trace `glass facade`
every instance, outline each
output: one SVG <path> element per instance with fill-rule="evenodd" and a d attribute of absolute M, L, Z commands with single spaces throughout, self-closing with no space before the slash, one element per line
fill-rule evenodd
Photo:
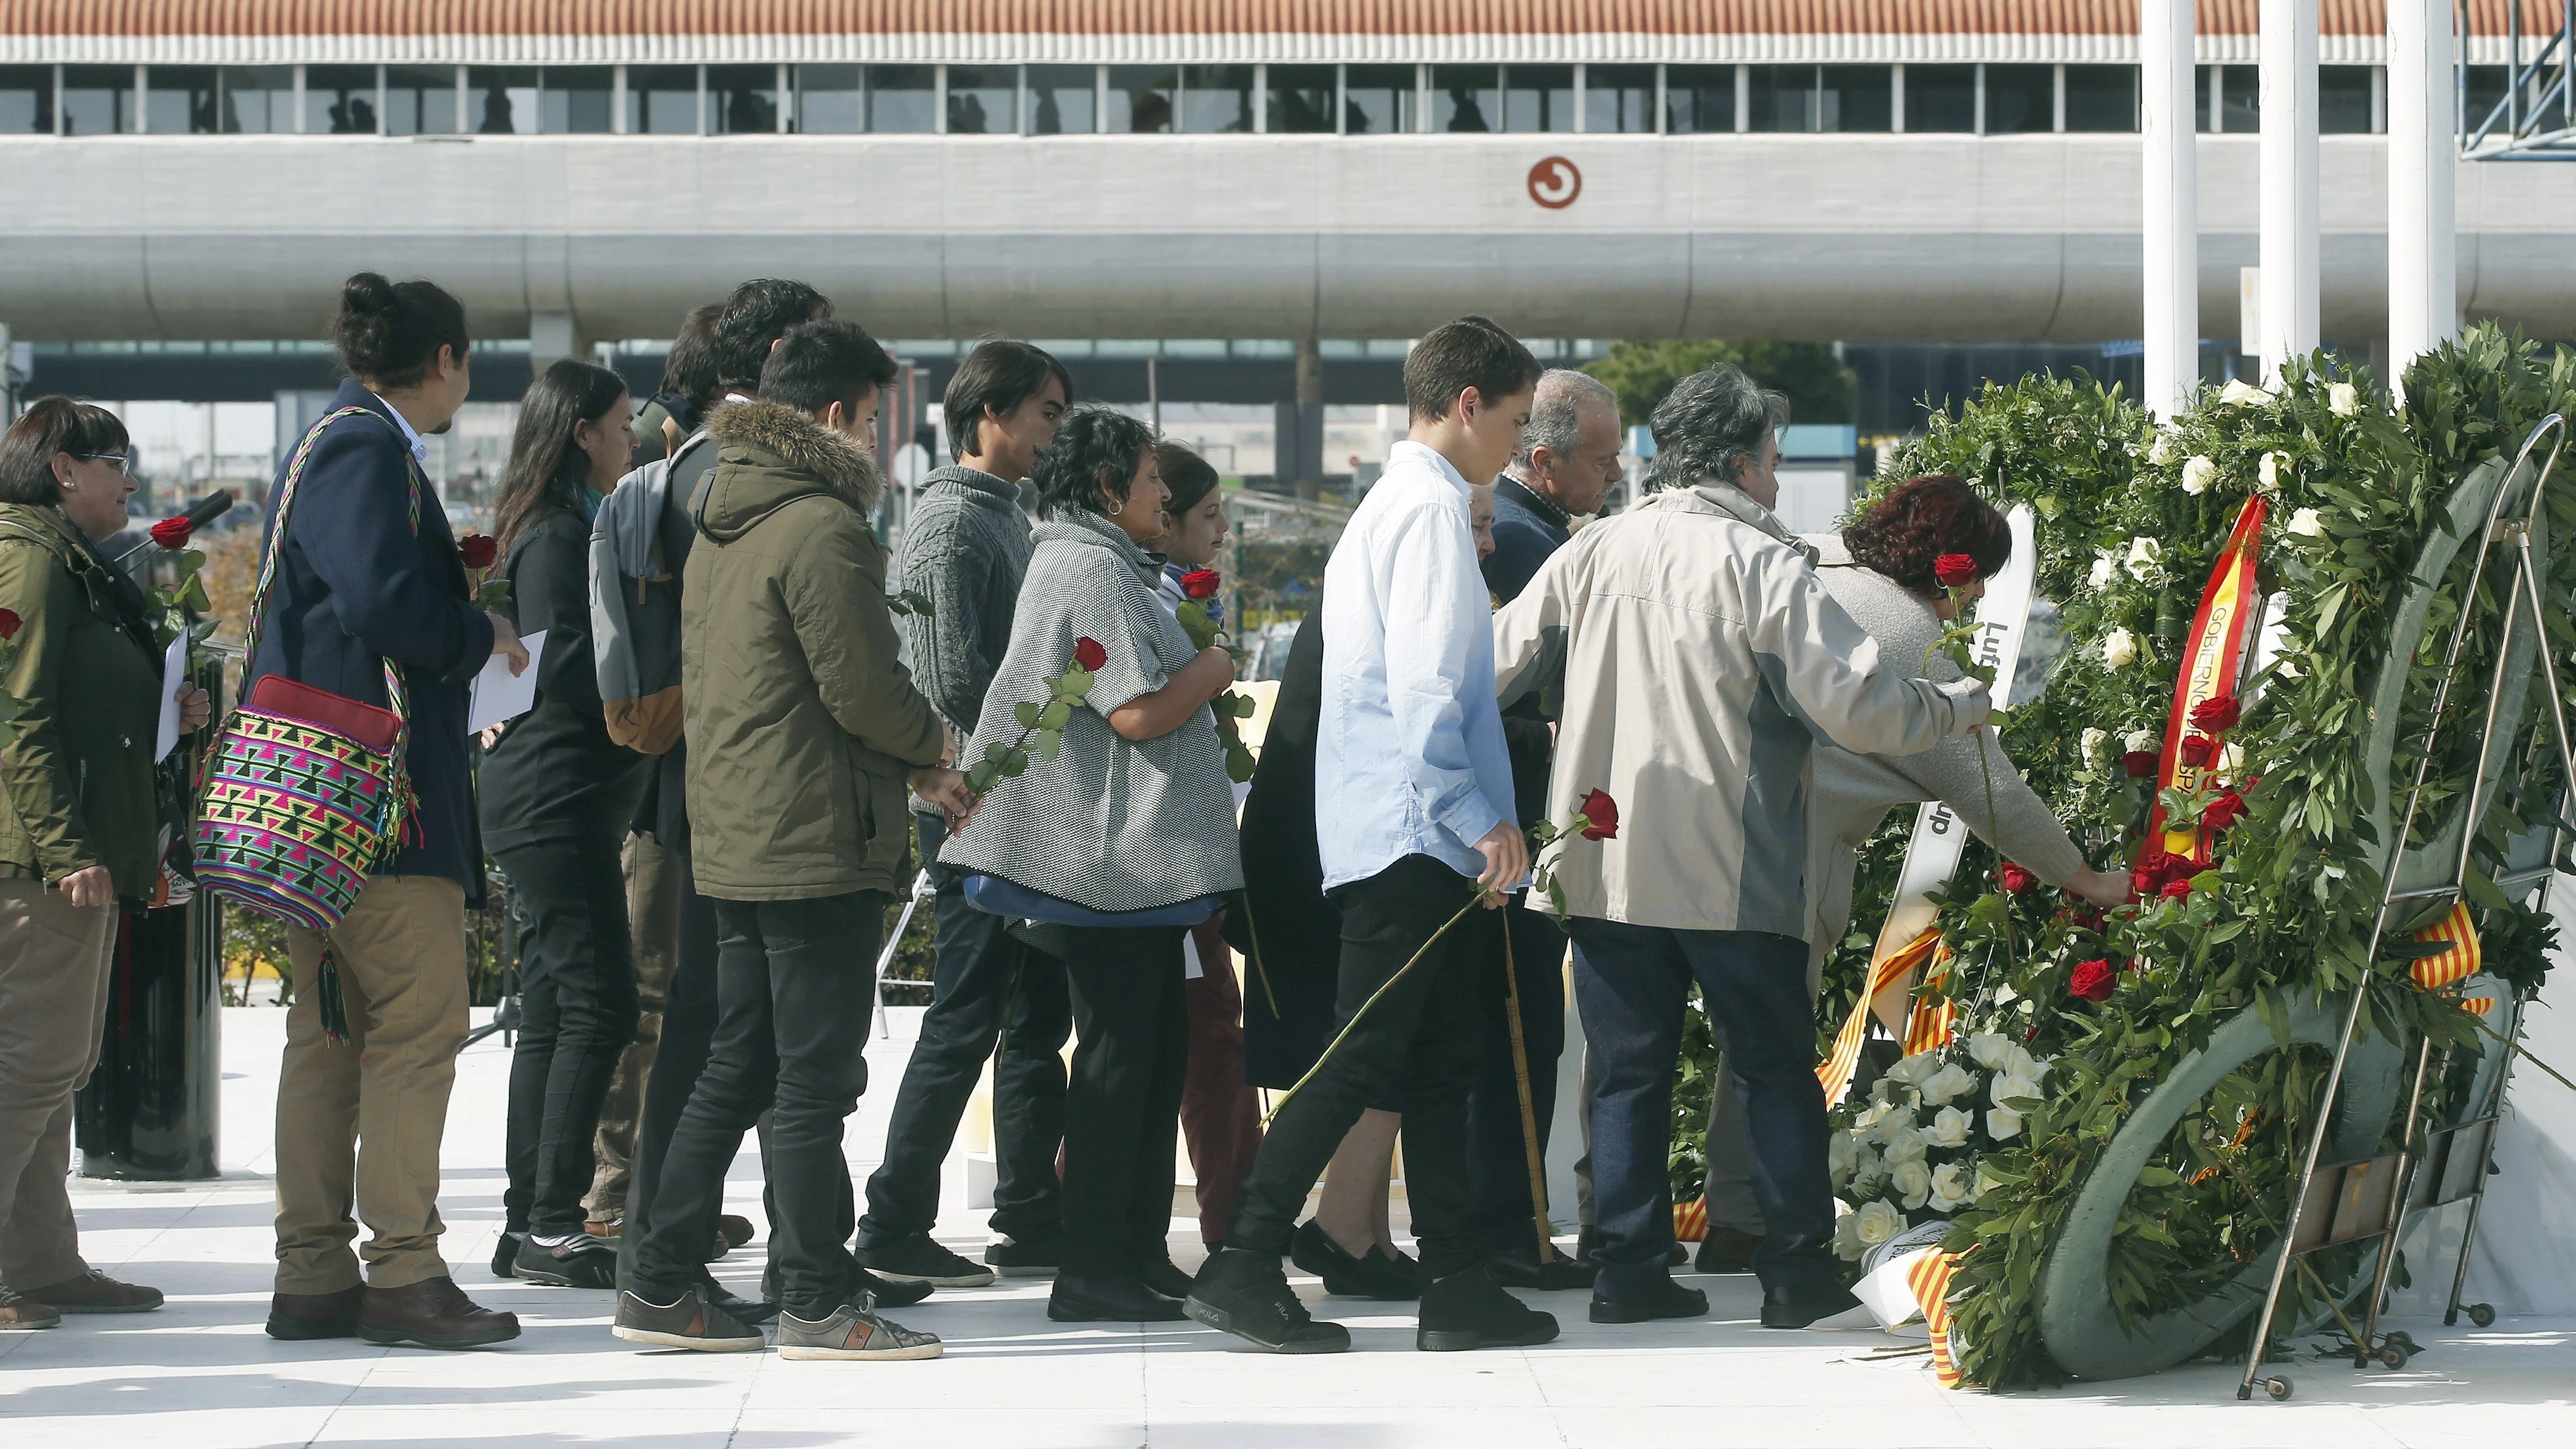
<path fill-rule="evenodd" d="M 0 134 L 242 134 L 429 135 L 1030 134 L 1722 134 L 1726 133 L 2135 134 L 2141 110 L 2137 67 L 2117 64 L 1184 64 L 785 64 L 749 62 L 700 65 L 0 65 Z M 2378 66 L 2320 66 L 2319 125 L 2326 134 L 2373 134 L 2385 129 L 2385 74 Z M 2239 135 L 2259 129 L 2259 73 L 2253 65 L 2197 66 L 2196 120 L 2201 131 Z M 2501 67 L 2469 67 L 2465 103 L 2476 120 L 2502 98 Z"/>

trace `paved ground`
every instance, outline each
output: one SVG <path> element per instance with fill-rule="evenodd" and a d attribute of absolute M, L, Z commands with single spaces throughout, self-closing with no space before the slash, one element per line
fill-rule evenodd
<path fill-rule="evenodd" d="M 655 1449 L 881 1445 L 915 1449 L 1057 1449 L 1468 1446 L 1951 1446 L 2475 1446 L 2567 1444 L 2576 1431 L 2576 1320 L 2505 1319 L 2484 1333 L 2407 1321 L 2428 1351 L 2403 1373 L 2302 1364 L 2291 1403 L 2236 1403 L 2229 1369 L 2194 1367 L 2126 1385 L 2000 1397 L 1938 1389 L 1919 1357 L 1868 1360 L 1890 1341 L 1874 1335 L 1778 1334 L 1752 1326 L 1758 1300 L 1748 1278 L 1702 1278 L 1716 1305 L 1709 1321 L 1622 1328 L 1589 1326 L 1579 1293 L 1543 1297 L 1567 1326 L 1559 1343 L 1527 1351 L 1424 1356 L 1411 1350 L 1410 1318 L 1332 1300 L 1318 1309 L 1354 1326 L 1355 1352 L 1335 1358 L 1274 1359 L 1192 1325 L 1077 1330 L 1045 1320 L 1042 1284 L 945 1293 L 899 1316 L 948 1339 L 945 1359 L 905 1364 L 788 1363 L 772 1356 L 638 1352 L 608 1336 L 608 1294 L 494 1282 L 483 1269 L 497 1226 L 505 1049 L 489 1042 L 466 1055 L 451 1123 L 444 1207 L 458 1280 L 485 1303 L 519 1312 L 528 1332 L 506 1348 L 456 1355 L 346 1343 L 282 1346 L 260 1333 L 270 1274 L 268 1131 L 280 1013 L 249 1007 L 228 1012 L 224 1181 L 158 1188 L 81 1185 L 76 1194 L 93 1259 L 170 1292 L 170 1306 L 148 1317 L 75 1319 L 55 1332 L 0 1335 L 0 1445 L 37 1449 L 483 1443 L 529 1449 L 596 1443 Z M 904 1043 L 877 1041 L 874 1094 L 850 1133 L 854 1170 L 873 1160 Z M 980 1215 L 953 1210 L 942 1235 L 969 1251 L 982 1242 Z M 734 1169 L 735 1198 L 757 1219 L 757 1160 L 747 1155 Z M 740 1289 L 757 1279 L 756 1248 L 718 1267 Z M 1176 1223 L 1176 1256 L 1195 1262 L 1195 1234 Z"/>

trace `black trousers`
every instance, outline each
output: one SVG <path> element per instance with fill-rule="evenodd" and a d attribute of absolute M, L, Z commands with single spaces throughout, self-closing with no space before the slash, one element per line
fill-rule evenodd
<path fill-rule="evenodd" d="M 1553 917 L 1529 908 L 1526 892 L 1504 910 L 1484 914 L 1476 939 L 1490 975 L 1479 1007 L 1479 1064 L 1468 1106 L 1470 1184 L 1477 1241 L 1487 1254 L 1533 1255 L 1537 1245 L 1536 1218 L 1531 1196 L 1527 1144 L 1510 1039 L 1503 940 L 1508 930 L 1517 980 L 1538 1153 L 1544 1162 L 1557 1093 L 1558 1064 L 1564 1049 L 1566 933 Z"/>
<path fill-rule="evenodd" d="M 964 898 L 961 874 L 934 864 L 936 941 L 932 1003 L 925 1012 L 889 1121 L 884 1160 L 867 1183 L 868 1211 L 859 1224 L 859 1241 L 872 1246 L 931 1231 L 937 1217 L 942 1167 L 987 1058 L 994 1059 L 993 1111 L 997 1169 L 991 1228 L 1020 1242 L 1052 1242 L 1061 1228 L 1057 1158 L 1066 1130 L 1066 1072 L 1061 1052 L 1073 1026 L 1064 964 L 1010 937 L 1002 918 L 974 909 Z M 923 854 L 934 861 L 945 831 L 937 817 L 916 816 Z"/>
<path fill-rule="evenodd" d="M 663 1164 L 672 1133 L 707 1064 L 718 1017 L 717 926 L 714 902 L 695 891 L 688 854 L 674 850 L 673 864 L 682 882 L 672 977 L 666 989 L 660 1044 L 646 1082 L 631 1156 L 625 1227 L 618 1241 L 620 1287 L 633 1289 L 636 1251 L 653 1219 Z"/>
<path fill-rule="evenodd" d="M 1363 1016 L 1359 1011 L 1473 895 L 1474 882 L 1433 857 L 1413 854 L 1369 878 L 1328 892 L 1343 918 L 1337 1025 L 1358 1022 L 1273 1116 L 1227 1239 L 1228 1245 L 1268 1253 L 1285 1253 L 1306 1196 L 1361 1111 L 1385 1097 L 1400 1073 L 1405 1084 L 1402 1134 L 1408 1203 L 1423 1270 L 1434 1279 L 1456 1273 L 1482 1260 L 1469 1221 L 1465 1102 L 1477 1065 L 1477 1026 L 1482 964 L 1467 943 L 1468 920 L 1452 929 Z"/>
<path fill-rule="evenodd" d="M 1132 1277 L 1150 1263 L 1169 1261 L 1179 1111 L 1188 1067 L 1189 1025 L 1184 985 L 1183 927 L 1068 929 L 1064 932 L 1077 1038 L 1066 1104 L 1061 1271 L 1081 1277 Z"/>
<path fill-rule="evenodd" d="M 846 1247 L 850 1190 L 842 1146 L 846 1122 L 866 1084 L 863 1050 L 874 1003 L 873 972 L 887 896 L 865 891 L 823 898 L 759 902 L 717 901 L 719 1012 L 710 1057 L 672 1134 L 661 1168 L 657 1203 L 636 1255 L 635 1290 L 659 1301 L 696 1281 L 723 1202 L 725 1177 L 747 1131 L 772 1112 L 765 1156 L 773 1209 L 773 1259 L 785 1305 L 803 1317 L 820 1317 L 843 1300 L 855 1269 Z"/>
<path fill-rule="evenodd" d="M 582 1203 L 595 1171 L 593 1145 L 601 1112 L 621 1053 L 635 1034 L 640 1013 L 618 840 L 601 834 L 496 850 L 494 856 L 510 880 L 524 927 L 519 965 L 522 1024 L 516 1038 L 508 1091 L 506 1221 L 507 1229 L 551 1236 L 581 1232 L 585 1215 Z"/>

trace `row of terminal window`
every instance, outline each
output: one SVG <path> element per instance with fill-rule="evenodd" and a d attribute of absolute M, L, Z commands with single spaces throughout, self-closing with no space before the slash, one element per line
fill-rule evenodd
<path fill-rule="evenodd" d="M 0 65 L 0 133 L 69 135 L 290 133 L 383 135 L 905 133 L 994 134 L 1528 132 L 1659 133 L 1963 133 L 2132 132 L 2139 127 L 2138 69 L 2128 64 L 1957 64 L 1880 65 L 1431 64 L 1427 65 L 914 65 L 772 64 L 504 66 L 338 65 L 266 66 Z M 2319 124 L 2328 134 L 2384 130 L 2384 72 L 2376 66 L 2320 67 Z M 2256 66 L 2198 66 L 2197 124 L 2204 133 L 2253 132 L 2259 120 Z"/>

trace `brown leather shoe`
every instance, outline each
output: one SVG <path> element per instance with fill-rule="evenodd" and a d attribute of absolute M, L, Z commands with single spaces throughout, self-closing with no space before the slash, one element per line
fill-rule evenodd
<path fill-rule="evenodd" d="M 442 1276 L 397 1288 L 367 1287 L 357 1316 L 358 1335 L 374 1343 L 390 1345 L 407 1342 L 430 1348 L 455 1349 L 482 1346 L 517 1338 L 521 1329 L 515 1314 L 489 1311 L 473 1303 L 450 1278 Z"/>
<path fill-rule="evenodd" d="M 61 1321 L 61 1314 L 49 1305 L 0 1286 L 0 1331 L 42 1330 L 57 1327 Z"/>
<path fill-rule="evenodd" d="M 616 1221 L 593 1220 L 585 1222 L 583 1230 L 591 1236 L 605 1240 L 613 1240 L 622 1235 L 623 1223 L 621 1219 Z"/>
<path fill-rule="evenodd" d="M 366 1291 L 362 1283 L 334 1293 L 314 1294 L 274 1293 L 266 1327 L 267 1335 L 282 1341 L 302 1341 L 355 1337 L 358 1331 L 357 1319 Z"/>
<path fill-rule="evenodd" d="M 113 1314 L 147 1312 L 163 1306 L 164 1298 L 158 1288 L 122 1283 L 93 1268 L 82 1275 L 54 1284 L 27 1290 L 27 1295 L 66 1314 Z"/>

